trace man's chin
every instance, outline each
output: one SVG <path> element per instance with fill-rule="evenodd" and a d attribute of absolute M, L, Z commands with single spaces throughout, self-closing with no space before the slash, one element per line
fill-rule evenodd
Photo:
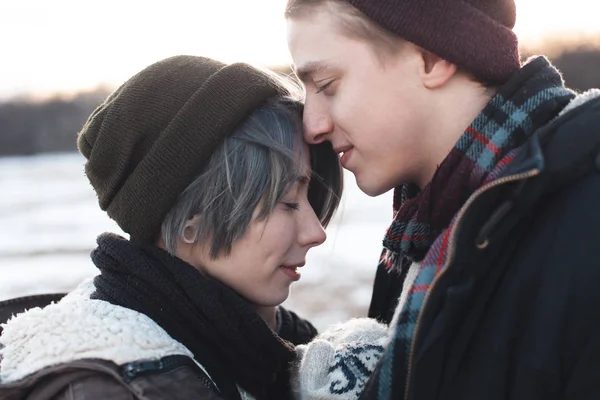
<path fill-rule="evenodd" d="M 367 195 L 371 197 L 376 197 L 381 195 L 387 192 L 394 187 L 387 187 L 390 185 L 384 185 L 372 179 L 367 179 L 366 180 L 364 176 L 360 176 L 355 173 L 355 177 L 356 183 L 360 190 Z"/>

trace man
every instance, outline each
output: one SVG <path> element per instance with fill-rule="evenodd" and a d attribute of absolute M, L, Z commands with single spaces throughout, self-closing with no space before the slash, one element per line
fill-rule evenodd
<path fill-rule="evenodd" d="M 384 240 L 369 316 L 390 324 L 390 336 L 383 355 L 363 392 L 360 377 L 345 375 L 345 388 L 330 384 L 330 394 L 361 393 L 363 399 L 600 399 L 600 256 L 596 251 L 599 241 L 600 203 L 600 90 L 578 95 L 565 87 L 560 74 L 544 57 L 533 58 L 521 65 L 514 28 L 516 13 L 514 0 L 287 0 L 288 42 L 298 76 L 306 87 L 305 138 L 310 144 L 328 140 L 340 155 L 342 166 L 354 173 L 359 188 L 372 197 L 394 189 L 394 218 Z M 336 354 L 336 363 L 344 363 L 343 356 Z M 359 376 L 369 369 L 354 368 Z"/>

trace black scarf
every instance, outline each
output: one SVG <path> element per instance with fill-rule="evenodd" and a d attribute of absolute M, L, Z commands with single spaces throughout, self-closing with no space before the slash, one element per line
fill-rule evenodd
<path fill-rule="evenodd" d="M 259 399 L 271 397 L 269 388 L 295 355 L 294 346 L 279 338 L 238 294 L 219 282 L 205 277 L 189 264 L 153 245 L 136 245 L 121 237 L 111 234 L 103 234 L 97 240 L 98 246 L 92 253 L 92 260 L 102 273 L 94 279 L 96 290 L 92 297 L 137 311 L 151 318 L 173 338 L 187 347 L 207 370 L 226 399 L 239 399 L 236 384 Z"/>

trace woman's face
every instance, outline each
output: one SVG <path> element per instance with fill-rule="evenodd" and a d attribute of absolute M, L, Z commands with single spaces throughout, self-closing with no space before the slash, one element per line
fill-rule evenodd
<path fill-rule="evenodd" d="M 193 247 L 187 261 L 207 275 L 224 283 L 237 292 L 249 302 L 258 306 L 275 306 L 285 301 L 289 294 L 290 285 L 301 278 L 300 269 L 305 263 L 305 256 L 309 249 L 323 243 L 327 237 L 319 220 L 308 201 L 308 186 L 311 175 L 308 146 L 304 145 L 302 160 L 302 173 L 298 180 L 266 219 L 260 221 L 256 219 L 258 208 L 254 211 L 254 216 L 242 238 L 234 242 L 228 256 L 222 255 L 215 259 L 208 257 L 209 251 L 206 247 L 199 244 Z"/>

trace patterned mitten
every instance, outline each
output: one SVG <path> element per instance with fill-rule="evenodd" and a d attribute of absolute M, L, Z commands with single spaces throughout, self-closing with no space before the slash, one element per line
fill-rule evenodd
<path fill-rule="evenodd" d="M 387 327 L 372 319 L 360 318 L 333 326 L 306 345 L 297 346 L 298 358 L 292 372 L 292 382 L 297 400 L 311 400 L 342 399 L 346 400 L 357 399 L 380 358 L 387 340 Z"/>

